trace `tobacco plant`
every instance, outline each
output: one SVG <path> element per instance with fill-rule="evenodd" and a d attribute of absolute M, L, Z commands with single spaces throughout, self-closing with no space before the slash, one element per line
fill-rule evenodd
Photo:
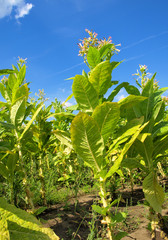
<path fill-rule="evenodd" d="M 162 206 L 164 202 L 164 191 L 159 182 L 158 181 L 157 173 L 161 168 L 162 161 L 167 157 L 168 141 L 168 122 L 164 120 L 163 121 L 166 109 L 166 105 L 164 100 L 161 96 L 168 88 L 168 87 L 163 88 L 159 88 L 158 84 L 155 79 L 156 73 L 150 79 L 147 70 L 147 66 L 140 66 L 140 73 L 138 72 L 136 74 L 141 81 L 140 84 L 137 78 L 137 83 L 140 88 L 140 92 L 137 87 L 134 95 L 148 97 L 142 104 L 136 104 L 135 106 L 131 107 L 125 111 L 124 116 L 128 121 L 132 121 L 135 117 L 143 117 L 143 123 L 147 123 L 146 127 L 142 131 L 135 141 L 132 147 L 127 154 L 127 158 L 123 162 L 123 166 L 127 167 L 131 169 L 135 168 L 139 168 L 146 173 L 146 177 L 143 181 L 143 189 L 146 199 L 149 203 L 150 207 L 150 213 L 149 217 L 151 221 L 152 236 L 155 240 L 155 230 L 159 220 L 156 214 L 161 214 Z"/>
<path fill-rule="evenodd" d="M 27 121 L 27 116 L 28 118 L 30 112 L 31 106 L 28 102 L 29 91 L 28 84 L 25 82 L 26 66 L 23 60 L 21 58 L 18 64 L 18 69 L 14 65 L 12 71 L 1 70 L 0 73 L 4 75 L 9 74 L 8 78 L 4 77 L 1 81 L 0 86 L 0 91 L 2 96 L 6 102 L 0 102 L 2 110 L 1 115 L 1 121 L 0 123 L 2 128 L 1 135 L 1 154 L 0 171 L 1 175 L 8 180 L 10 185 L 11 191 L 11 203 L 14 203 L 14 193 L 13 186 L 14 176 L 14 172 L 16 169 L 22 172 L 23 176 L 23 181 L 22 181 L 26 195 L 26 200 L 33 209 L 34 206 L 28 180 L 27 173 L 24 162 L 24 157 L 23 152 L 25 151 L 23 143 L 27 134 L 29 134 L 29 130 L 32 123 L 41 109 L 42 105 L 38 107 L 33 116 L 31 120 Z"/>
<path fill-rule="evenodd" d="M 117 138 L 115 138 L 116 127 L 119 122 L 121 113 L 131 105 L 132 106 L 138 102 L 144 101 L 147 98 L 131 95 L 118 103 L 109 101 L 109 98 L 113 99 L 118 92 L 114 89 L 108 98 L 104 97 L 107 92 L 113 85 L 119 83 L 115 81 L 111 81 L 111 76 L 112 72 L 121 62 L 110 62 L 112 43 L 99 48 L 90 46 L 87 53 L 87 61 L 91 71 L 87 74 L 84 70 L 82 75 L 76 75 L 73 79 L 72 91 L 77 103 L 76 108 L 79 112 L 75 117 L 72 122 L 70 130 L 70 136 L 67 135 L 66 139 L 67 143 L 72 143 L 75 150 L 80 158 L 82 158 L 86 165 L 92 169 L 94 177 L 99 184 L 100 188 L 101 207 L 96 205 L 93 206 L 94 210 L 101 214 L 103 218 L 102 223 L 107 225 L 108 239 L 121 239 L 125 234 L 124 232 L 120 232 L 116 237 L 114 234 L 114 227 L 116 222 L 124 220 L 124 213 L 119 213 L 115 216 L 110 210 L 111 206 L 116 202 L 108 197 L 106 186 L 107 179 L 112 177 L 118 170 L 123 158 L 146 124 L 142 125 L 143 121 L 143 117 L 134 119 L 123 128 L 123 132 L 121 136 Z M 109 137 L 113 137 L 113 144 L 111 147 L 115 152 L 117 148 L 121 144 L 125 143 L 120 152 L 117 159 L 113 162 L 108 158 L 106 150 L 106 144 Z"/>

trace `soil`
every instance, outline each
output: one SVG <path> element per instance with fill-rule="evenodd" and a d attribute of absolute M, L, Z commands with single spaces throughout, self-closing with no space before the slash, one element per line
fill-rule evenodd
<path fill-rule="evenodd" d="M 60 237 L 60 240 L 87 240 L 90 231 L 88 223 L 92 220 L 92 205 L 94 201 L 98 200 L 98 196 L 95 194 L 90 194 L 78 197 L 78 202 L 73 198 L 69 200 L 63 204 L 59 204 L 51 206 L 40 215 L 40 219 L 45 220 L 44 226 L 52 228 L 56 234 L 56 235 Z M 151 240 L 150 231 L 147 229 L 149 221 L 147 218 L 148 214 L 148 207 L 143 205 L 144 197 L 142 189 L 140 187 L 136 187 L 132 193 L 129 189 L 122 190 L 122 199 L 118 208 L 119 211 L 127 212 L 127 217 L 125 222 L 118 225 L 118 229 L 119 228 L 127 232 L 129 234 L 125 237 L 121 239 L 125 240 Z M 98 230 L 98 232 L 102 232 L 101 223 L 101 218 L 96 220 L 95 221 L 95 225 Z M 160 230 L 158 230 L 157 235 L 157 240 L 164 240 L 160 236 Z M 164 209 L 162 213 L 164 215 L 168 215 L 168 209 Z M 106 239 L 105 236 L 98 239 Z"/>

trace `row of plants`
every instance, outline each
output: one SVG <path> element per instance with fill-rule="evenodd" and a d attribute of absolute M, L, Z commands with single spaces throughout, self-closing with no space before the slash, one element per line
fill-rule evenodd
<path fill-rule="evenodd" d="M 136 79 L 137 87 L 126 82 L 113 81 L 111 77 L 113 72 L 122 62 L 112 61 L 113 55 L 119 51 L 110 39 L 99 40 L 96 33 L 86 30 L 90 38 L 85 38 L 79 45 L 80 49 L 79 53 L 90 70 L 71 78 L 73 82 L 72 87 L 72 93 L 65 102 L 74 97 L 76 101 L 76 105 L 66 108 L 56 100 L 46 107 L 44 92 L 40 91 L 37 99 L 30 98 L 29 83 L 25 82 L 26 66 L 25 61 L 20 59 L 17 66 L 12 69 L 0 70 L 0 74 L 4 76 L 0 84 L 0 92 L 5 101 L 0 103 L 1 110 L 0 119 L 1 130 L 0 141 L 0 180 L 2 188 L 1 194 L 11 203 L 19 207 L 31 208 L 34 212 L 35 196 L 34 192 L 38 189 L 41 195 L 41 204 L 46 207 L 49 202 L 48 197 L 51 193 L 51 189 L 64 187 L 68 185 L 75 189 L 75 195 L 77 196 L 79 189 L 83 185 L 94 185 L 99 186 L 100 203 L 92 205 L 93 210 L 102 216 L 102 224 L 106 226 L 107 238 L 111 240 L 119 240 L 127 234 L 123 231 L 115 232 L 116 224 L 124 220 L 126 216 L 123 212 L 112 212 L 111 208 L 120 201 L 113 193 L 108 191 L 115 188 L 117 179 L 127 180 L 125 170 L 130 174 L 138 169 L 140 175 L 143 176 L 141 182 L 144 194 L 149 206 L 149 215 L 151 226 L 152 238 L 155 239 L 157 224 L 162 217 L 161 212 L 165 198 L 165 194 L 158 177 L 161 175 L 165 177 L 164 169 L 167 163 L 168 133 L 167 98 L 161 97 L 168 88 L 160 88 L 155 79 L 156 74 L 149 76 L 146 66 L 140 66 L 140 73 L 138 70 Z M 0 218 L 4 226 L 1 231 L 1 235 L 6 239 L 14 239 L 19 236 L 14 236 L 13 229 L 19 228 L 21 232 L 37 231 L 37 238 L 44 239 L 58 239 L 51 231 L 44 234 L 33 228 L 32 221 L 23 212 L 23 218 L 27 223 L 24 228 L 21 221 L 15 220 L 14 215 L 21 218 L 22 212 L 8 204 L 1 197 L 0 204 Z M 128 96 L 117 102 L 114 99 L 122 88 L 127 92 Z M 12 211 L 13 217 L 9 218 Z M 131 183 L 133 187 L 133 177 Z"/>

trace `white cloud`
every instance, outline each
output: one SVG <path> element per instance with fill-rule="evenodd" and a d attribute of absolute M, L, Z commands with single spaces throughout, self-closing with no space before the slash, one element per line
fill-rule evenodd
<path fill-rule="evenodd" d="M 69 107 L 73 105 L 72 103 L 66 102 L 61 103 L 65 106 L 63 107 Z"/>
<path fill-rule="evenodd" d="M 30 3 L 26 3 L 25 0 L 0 0 L 0 18 L 3 18 L 7 16 L 10 16 L 13 10 L 17 11 L 16 12 L 15 18 L 17 18 L 15 19 L 21 18 L 28 14 L 29 14 L 29 13 L 33 6 L 34 5 Z"/>

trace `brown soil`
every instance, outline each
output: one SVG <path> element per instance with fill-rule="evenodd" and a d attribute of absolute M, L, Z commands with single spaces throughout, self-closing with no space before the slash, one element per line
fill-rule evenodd
<path fill-rule="evenodd" d="M 50 207 L 44 212 L 39 217 L 46 221 L 43 226 L 52 228 L 56 234 L 60 237 L 60 240 L 87 240 L 88 234 L 90 233 L 89 224 L 92 218 L 92 210 L 91 206 L 98 197 L 94 194 L 87 195 L 78 197 L 78 203 L 75 209 L 75 204 L 76 200 L 73 198 L 69 200 L 64 204 L 58 204 Z M 125 189 L 122 193 L 122 200 L 118 209 L 120 211 L 126 212 L 128 213 L 126 221 L 118 226 L 129 234 L 125 237 L 121 239 L 125 240 L 151 240 L 150 232 L 147 228 L 149 222 L 147 218 L 148 212 L 148 208 L 141 204 L 144 200 L 144 196 L 141 188 L 137 186 L 132 194 L 129 189 Z M 95 224 L 101 233 L 102 230 L 100 224 L 101 219 L 97 219 Z M 157 240 L 162 240 L 163 238 L 159 237 L 160 233 L 158 230 L 157 236 Z M 167 215 L 168 211 L 166 209 L 163 211 L 163 215 Z M 106 237 L 102 237 L 98 239 L 106 239 Z"/>

